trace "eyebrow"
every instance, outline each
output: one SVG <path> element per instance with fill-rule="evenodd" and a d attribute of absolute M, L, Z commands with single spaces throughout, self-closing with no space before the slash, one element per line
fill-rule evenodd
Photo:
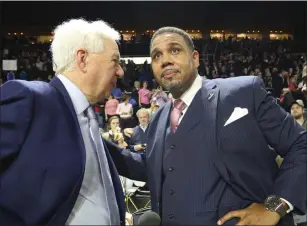
<path fill-rule="evenodd" d="M 178 46 L 182 47 L 182 45 L 176 42 L 172 42 L 168 44 L 168 48 L 171 47 Z M 156 48 L 152 50 L 150 54 L 151 56 L 157 53 L 158 51 L 159 53 L 159 49 L 157 48 Z"/>

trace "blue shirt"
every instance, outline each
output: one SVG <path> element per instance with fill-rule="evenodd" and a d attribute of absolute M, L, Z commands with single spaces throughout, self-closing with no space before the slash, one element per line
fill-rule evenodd
<path fill-rule="evenodd" d="M 89 104 L 87 99 L 78 87 L 63 75 L 57 75 L 65 87 L 72 101 L 77 116 L 86 150 L 86 159 L 84 176 L 82 185 L 74 207 L 66 223 L 68 225 L 110 225 L 110 217 L 109 208 L 107 204 L 105 190 L 102 182 L 100 170 L 97 157 L 95 153 L 95 148 L 91 139 L 89 128 L 89 121 L 83 112 L 88 108 Z M 111 178 L 109 169 L 108 173 Z M 105 151 L 104 149 L 99 151 Z"/>

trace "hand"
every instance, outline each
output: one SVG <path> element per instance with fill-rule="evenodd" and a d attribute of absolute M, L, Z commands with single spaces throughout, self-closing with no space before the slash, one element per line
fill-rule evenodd
<path fill-rule="evenodd" d="M 130 137 L 133 135 L 133 129 L 131 128 L 127 128 L 123 130 L 125 131 L 124 132 L 125 136 Z"/>
<path fill-rule="evenodd" d="M 265 209 L 264 204 L 260 204 L 254 203 L 248 207 L 244 209 L 235 211 L 232 211 L 228 213 L 224 216 L 218 221 L 218 225 L 222 225 L 223 224 L 227 221 L 233 218 L 240 218 L 240 221 L 235 225 L 275 225 L 279 222 L 280 218 L 280 216 L 278 213 L 270 211 Z"/>
<path fill-rule="evenodd" d="M 140 144 L 134 146 L 135 151 L 141 151 L 145 149 L 145 147 L 144 147 Z"/>
<path fill-rule="evenodd" d="M 126 225 L 133 225 L 133 218 L 132 214 L 131 214 L 127 212 L 126 213 L 125 219 L 126 221 Z"/>

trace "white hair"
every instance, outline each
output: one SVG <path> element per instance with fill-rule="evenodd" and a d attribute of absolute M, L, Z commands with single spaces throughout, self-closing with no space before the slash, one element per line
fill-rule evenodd
<path fill-rule="evenodd" d="M 92 53 L 98 53 L 103 52 L 104 48 L 104 39 L 110 39 L 116 41 L 120 40 L 120 34 L 107 23 L 101 20 L 91 22 L 83 19 L 71 19 L 57 26 L 54 31 L 54 38 L 51 45 L 51 49 L 53 61 L 53 69 L 57 74 L 65 71 L 69 71 L 73 70 L 75 59 L 75 54 L 78 49 L 84 49 Z"/>
<path fill-rule="evenodd" d="M 148 117 L 150 117 L 150 113 L 148 109 L 142 108 L 138 110 L 136 114 L 138 118 L 140 114 L 143 113 L 147 113 L 148 115 Z"/>

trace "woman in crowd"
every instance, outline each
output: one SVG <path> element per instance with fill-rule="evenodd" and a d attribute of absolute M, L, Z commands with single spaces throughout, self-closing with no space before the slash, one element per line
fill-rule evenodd
<path fill-rule="evenodd" d="M 139 90 L 138 95 L 139 93 L 139 106 L 143 108 L 150 108 L 151 104 L 150 106 L 150 101 L 152 93 L 149 89 L 148 91 L 148 83 L 149 82 L 145 81 L 143 83 L 143 88 Z"/>
<path fill-rule="evenodd" d="M 168 101 L 168 97 L 166 93 L 163 90 L 162 86 L 158 86 L 156 90 L 155 89 L 151 98 L 151 103 L 154 102 L 156 102 L 154 103 L 161 107 L 165 105 L 164 104 Z"/>
<path fill-rule="evenodd" d="M 128 146 L 124 139 L 124 136 L 122 132 L 121 131 L 120 124 L 120 120 L 118 116 L 116 115 L 112 115 L 108 120 L 107 125 L 106 132 L 102 134 L 105 139 L 112 142 L 117 145 L 121 148 L 125 148 Z"/>
<path fill-rule="evenodd" d="M 114 97 L 111 93 L 110 96 L 108 100 L 105 105 L 105 120 L 107 121 L 111 116 L 116 115 L 116 111 L 119 104 L 119 101 L 116 99 Z"/>
<path fill-rule="evenodd" d="M 133 108 L 132 104 L 129 103 L 130 99 L 130 96 L 126 94 L 125 93 L 122 97 L 122 101 L 124 101 L 118 105 L 116 112 L 116 114 L 120 116 L 121 127 L 122 129 L 135 127 L 134 126 L 133 117 Z"/>

